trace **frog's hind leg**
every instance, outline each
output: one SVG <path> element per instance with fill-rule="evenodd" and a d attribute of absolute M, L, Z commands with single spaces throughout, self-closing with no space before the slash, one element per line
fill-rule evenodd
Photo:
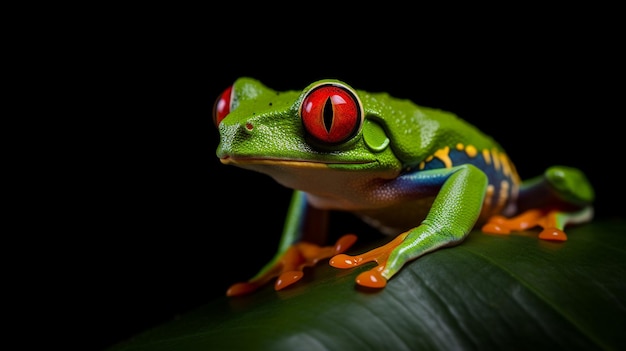
<path fill-rule="evenodd" d="M 590 221 L 593 217 L 593 207 L 591 206 L 594 196 L 593 188 L 582 172 L 578 169 L 562 166 L 554 166 L 546 170 L 543 175 L 524 182 L 520 187 L 519 202 L 519 214 L 510 218 L 502 216 L 492 216 L 482 228 L 483 232 L 498 234 L 508 234 L 512 231 L 522 231 L 537 226 L 543 227 L 539 235 L 539 239 L 558 241 L 564 241 L 568 239 L 564 231 L 565 226 Z"/>

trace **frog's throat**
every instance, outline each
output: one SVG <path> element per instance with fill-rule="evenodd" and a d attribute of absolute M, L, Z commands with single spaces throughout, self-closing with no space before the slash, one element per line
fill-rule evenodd
<path fill-rule="evenodd" d="M 248 158 L 240 158 L 224 157 L 220 158 L 221 164 L 232 165 L 264 165 L 283 166 L 307 168 L 327 168 L 331 164 L 361 164 L 370 163 L 370 161 L 362 162 L 338 162 L 326 161 L 322 162 L 297 160 L 277 159 Z"/>

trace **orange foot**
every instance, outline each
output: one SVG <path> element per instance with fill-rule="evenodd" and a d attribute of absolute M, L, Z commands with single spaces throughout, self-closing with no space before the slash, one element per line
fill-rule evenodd
<path fill-rule="evenodd" d="M 227 296 L 238 296 L 248 294 L 256 290 L 267 283 L 274 278 L 277 278 L 274 286 L 277 291 L 295 283 L 303 277 L 303 268 L 309 266 L 313 266 L 321 260 L 344 252 L 356 242 L 357 237 L 352 234 L 347 234 L 338 239 L 334 246 L 319 246 L 311 243 L 301 242 L 292 245 L 273 266 L 264 273 L 255 277 L 247 282 L 236 283 L 229 287 L 226 293 Z"/>
<path fill-rule="evenodd" d="M 557 219 L 558 211 L 550 211 L 546 212 L 538 209 L 531 209 L 511 218 L 507 218 L 502 216 L 494 216 L 489 219 L 487 223 L 482 226 L 482 231 L 486 233 L 507 235 L 512 231 L 520 231 L 532 228 L 532 227 L 539 226 L 543 228 L 539 235 L 539 239 L 557 241 L 567 241 L 567 236 L 564 231 L 558 228 Z"/>
<path fill-rule="evenodd" d="M 390 242 L 382 246 L 360 255 L 352 256 L 341 254 L 332 257 L 329 262 L 331 266 L 338 268 L 353 268 L 372 261 L 376 262 L 377 266 L 358 275 L 356 279 L 357 284 L 365 287 L 374 288 L 382 288 L 386 286 L 387 279 L 380 274 L 385 269 L 387 260 L 392 251 L 405 239 L 408 233 L 403 233 Z"/>

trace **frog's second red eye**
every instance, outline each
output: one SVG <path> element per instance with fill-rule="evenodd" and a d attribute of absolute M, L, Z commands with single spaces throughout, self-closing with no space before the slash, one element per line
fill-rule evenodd
<path fill-rule="evenodd" d="M 231 102 L 232 92 L 232 86 L 230 86 L 224 90 L 216 100 L 214 104 L 213 111 L 213 120 L 215 125 L 218 126 L 223 119 L 230 113 Z"/>
<path fill-rule="evenodd" d="M 362 123 L 362 109 L 360 101 L 354 92 L 347 87 L 338 83 L 323 83 L 312 88 L 304 98 L 300 110 L 300 115 L 305 129 L 310 137 L 319 143 L 328 144 L 338 144 L 347 141 L 359 131 Z"/>

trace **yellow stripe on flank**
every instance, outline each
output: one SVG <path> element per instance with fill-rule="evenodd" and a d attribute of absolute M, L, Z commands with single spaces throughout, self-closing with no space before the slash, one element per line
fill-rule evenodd
<path fill-rule="evenodd" d="M 510 161 L 506 154 L 502 153 L 500 155 L 500 161 L 502 165 L 502 171 L 504 175 L 510 176 L 511 174 L 511 168 Z"/>
<path fill-rule="evenodd" d="M 521 180 L 519 174 L 518 174 L 514 164 L 513 162 L 509 160 L 509 165 L 511 173 L 511 177 L 513 184 L 514 187 L 517 187 L 521 182 Z"/>
<path fill-rule="evenodd" d="M 456 146 L 455 146 L 458 151 L 465 151 L 466 154 L 471 158 L 472 158 L 476 157 L 477 153 L 478 153 L 476 148 L 472 145 L 468 145 L 466 147 L 465 145 L 461 143 L 457 143 Z"/>
<path fill-rule="evenodd" d="M 472 145 L 468 145 L 465 149 L 466 154 L 471 158 L 472 158 L 476 157 L 477 153 L 478 153 L 476 148 Z"/>
<path fill-rule="evenodd" d="M 488 149 L 483 149 L 482 151 L 483 157 L 487 165 L 491 163 L 491 157 L 490 153 Z"/>
<path fill-rule="evenodd" d="M 494 163 L 493 166 L 496 170 L 499 170 L 500 168 L 500 159 L 498 150 L 494 148 L 493 150 L 492 148 L 492 158 Z"/>
<path fill-rule="evenodd" d="M 500 184 L 500 191 L 498 196 L 498 200 L 497 207 L 498 212 L 502 211 L 508 199 L 509 193 L 509 189 L 510 185 L 508 181 L 506 180 L 502 180 Z"/>
<path fill-rule="evenodd" d="M 419 163 L 419 169 L 422 170 L 423 170 L 425 166 L 425 162 L 423 161 Z"/>
<path fill-rule="evenodd" d="M 436 157 L 443 162 L 446 168 L 451 168 L 452 166 L 452 162 L 449 156 L 450 148 L 447 146 L 442 149 L 438 150 L 434 153 L 434 157 Z"/>

